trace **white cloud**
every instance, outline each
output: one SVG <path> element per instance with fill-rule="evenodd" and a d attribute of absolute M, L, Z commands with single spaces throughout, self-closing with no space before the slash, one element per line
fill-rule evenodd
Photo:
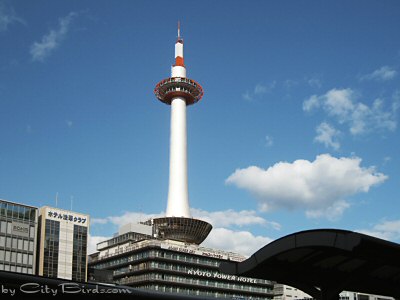
<path fill-rule="evenodd" d="M 33 61 L 42 61 L 54 51 L 60 44 L 65 37 L 69 30 L 70 25 L 72 21 L 78 14 L 74 12 L 70 12 L 67 16 L 59 19 L 59 25 L 56 30 L 52 30 L 47 34 L 43 36 L 40 42 L 35 42 L 31 45 L 30 52 Z"/>
<path fill-rule="evenodd" d="M 92 218 L 91 223 L 92 224 L 106 224 L 110 223 L 119 227 L 129 223 L 135 223 L 144 221 L 148 220 L 152 218 L 163 217 L 164 215 L 163 213 L 157 214 L 146 214 L 139 212 L 124 212 L 122 215 L 118 216 L 110 216 L 103 218 Z"/>
<path fill-rule="evenodd" d="M 382 130 L 387 130 L 394 131 L 397 126 L 397 118 L 398 102 L 394 100 L 391 109 L 385 110 L 384 107 L 384 101 L 381 99 L 377 99 L 369 106 L 363 103 L 357 101 L 358 95 L 351 89 L 332 89 L 325 94 L 320 96 L 314 95 L 307 99 L 303 103 L 303 110 L 308 112 L 321 107 L 326 113 L 340 124 L 346 124 L 349 128 L 349 132 L 353 135 L 358 135 L 373 131 Z"/>
<path fill-rule="evenodd" d="M 272 221 L 268 221 L 261 217 L 257 215 L 257 211 L 250 210 L 234 211 L 233 209 L 229 209 L 224 211 L 219 211 L 209 212 L 204 210 L 191 208 L 191 212 L 193 217 L 201 219 L 210 223 L 215 227 L 222 227 L 239 226 L 239 227 L 247 225 L 262 225 L 269 226 L 277 230 L 281 229 L 281 225 L 277 223 Z"/>
<path fill-rule="evenodd" d="M 396 241 L 400 240 L 400 220 L 396 220 L 388 221 L 386 220 L 374 225 L 372 229 L 361 229 L 355 230 L 355 231 L 383 239 L 392 241 Z"/>
<path fill-rule="evenodd" d="M 257 198 L 261 210 L 266 211 L 272 209 L 305 209 L 308 217 L 325 217 L 330 218 L 330 213 L 337 219 L 349 205 L 345 198 L 361 192 L 368 192 L 370 188 L 385 181 L 388 177 L 381 173 L 377 173 L 373 167 L 366 168 L 360 167 L 361 159 L 357 157 L 349 157 L 335 158 L 328 154 L 323 154 L 316 157 L 315 161 L 297 160 L 292 163 L 280 162 L 265 170 L 256 166 L 251 166 L 244 169 L 238 169 L 226 179 L 226 184 L 233 184 L 240 188 L 247 190 Z"/>
<path fill-rule="evenodd" d="M 308 112 L 314 109 L 319 107 L 320 105 L 320 103 L 318 98 L 315 94 L 308 99 L 303 102 L 303 110 Z"/>
<path fill-rule="evenodd" d="M 234 252 L 247 256 L 254 254 L 259 249 L 272 241 L 272 239 L 267 237 L 261 236 L 256 236 L 251 233 L 247 231 L 235 231 L 224 228 L 214 228 L 211 232 L 207 239 L 203 242 L 202 246 L 218 249 Z"/>
<path fill-rule="evenodd" d="M 397 74 L 397 72 L 394 68 L 387 66 L 382 66 L 382 67 L 376 70 L 371 73 L 365 75 L 361 77 L 361 80 L 372 80 L 385 81 L 393 79 Z"/>
<path fill-rule="evenodd" d="M 91 254 L 97 252 L 96 248 L 97 244 L 101 242 L 111 238 L 112 237 L 96 236 L 91 236 L 89 233 L 88 240 L 88 254 Z"/>
<path fill-rule="evenodd" d="M 314 88 L 320 88 L 322 85 L 321 80 L 318 78 L 311 78 L 307 79 L 307 81 L 308 85 Z"/>
<path fill-rule="evenodd" d="M 69 120 L 67 120 L 66 123 L 69 128 L 71 128 L 73 124 L 73 122 Z"/>
<path fill-rule="evenodd" d="M 270 147 L 273 146 L 274 142 L 273 137 L 272 137 L 268 135 L 265 137 L 266 147 Z"/>
<path fill-rule="evenodd" d="M 326 208 L 320 209 L 311 209 L 306 211 L 306 216 L 309 218 L 326 218 L 331 221 L 335 221 L 337 220 L 343 215 L 344 211 L 350 207 L 350 204 L 344 200 L 339 200 L 335 202 L 330 206 Z"/>
<path fill-rule="evenodd" d="M 13 8 L 5 7 L 4 3 L 0 3 L 0 32 L 3 32 L 8 30 L 9 25 L 11 25 L 14 23 L 20 23 L 25 24 L 25 21 L 17 16 Z"/>
<path fill-rule="evenodd" d="M 252 101 L 271 91 L 271 90 L 275 88 L 276 85 L 276 81 L 273 81 L 268 84 L 256 84 L 256 85 L 252 91 L 246 91 L 246 92 L 242 94 L 243 99 L 247 101 Z"/>
<path fill-rule="evenodd" d="M 325 147 L 331 147 L 335 150 L 337 150 L 340 148 L 340 144 L 337 140 L 337 138 L 340 134 L 340 131 L 335 129 L 334 127 L 325 122 L 324 122 L 320 124 L 316 127 L 317 135 L 314 139 L 314 141 L 319 142 L 325 145 Z"/>

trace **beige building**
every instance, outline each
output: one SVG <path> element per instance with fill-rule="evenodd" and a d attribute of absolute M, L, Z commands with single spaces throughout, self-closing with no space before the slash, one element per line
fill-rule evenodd
<path fill-rule="evenodd" d="M 89 215 L 79 213 L 61 209 L 46 206 L 39 209 L 38 230 L 38 238 L 39 242 L 38 253 L 37 274 L 42 276 L 83 281 L 87 281 L 87 250 L 89 226 Z"/>

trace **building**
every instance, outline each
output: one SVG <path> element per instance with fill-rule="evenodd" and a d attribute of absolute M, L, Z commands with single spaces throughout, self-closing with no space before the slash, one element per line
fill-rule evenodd
<path fill-rule="evenodd" d="M 309 295 L 298 289 L 287 285 L 279 284 L 275 284 L 274 289 L 274 300 L 312 300 L 313 298 Z M 362 293 L 354 292 L 344 291 L 339 294 L 339 300 L 394 300 L 394 298 L 385 296 L 374 295 Z"/>
<path fill-rule="evenodd" d="M 38 213 L 38 208 L 4 200 L 0 200 L 0 270 L 30 274 L 35 274 L 36 252 L 37 231 Z"/>
<path fill-rule="evenodd" d="M 86 281 L 87 275 L 87 245 L 89 226 L 89 215 L 79 213 L 51 207 L 45 206 L 40 208 L 38 222 L 38 247 L 37 274 L 42 276 L 69 279 L 76 281 Z"/>
<path fill-rule="evenodd" d="M 241 261 L 246 258 L 235 253 L 202 247 L 198 245 L 174 240 L 167 240 L 161 237 L 153 236 L 154 226 L 141 224 L 129 224 L 122 227 L 114 237 L 97 245 L 98 252 L 89 256 L 89 268 L 94 270 L 89 276 L 92 281 L 105 282 L 100 278 L 96 278 L 95 270 L 107 270 L 112 273 L 113 283 L 153 291 L 165 293 L 174 293 L 191 296 L 245 299 L 273 299 L 273 282 L 266 280 L 227 275 L 219 272 L 219 264 L 224 261 Z"/>

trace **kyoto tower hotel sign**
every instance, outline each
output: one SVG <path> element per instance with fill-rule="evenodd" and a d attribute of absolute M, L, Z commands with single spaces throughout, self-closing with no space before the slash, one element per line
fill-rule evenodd
<path fill-rule="evenodd" d="M 193 219 L 190 213 L 188 189 L 187 162 L 187 138 L 186 115 L 186 107 L 196 103 L 203 97 L 203 90 L 200 84 L 193 80 L 186 77 L 186 68 L 184 63 L 183 46 L 183 40 L 180 35 L 180 27 L 178 22 L 178 36 L 175 45 L 175 63 L 172 67 L 171 72 L 171 77 L 160 81 L 155 87 L 154 92 L 157 98 L 164 103 L 171 106 L 170 158 L 168 202 L 167 206 L 166 217 L 162 218 L 153 219 L 153 223 L 157 229 L 160 237 L 191 243 L 200 244 L 207 236 L 213 227 L 210 224 L 201 220 Z"/>

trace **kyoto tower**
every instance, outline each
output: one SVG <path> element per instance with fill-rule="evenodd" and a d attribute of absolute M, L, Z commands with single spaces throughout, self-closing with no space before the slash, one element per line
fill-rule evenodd
<path fill-rule="evenodd" d="M 203 90 L 200 84 L 193 80 L 186 77 L 186 68 L 184 63 L 183 46 L 183 40 L 180 35 L 180 25 L 178 21 L 178 34 L 175 46 L 175 63 L 172 67 L 170 77 L 159 82 L 154 89 L 155 96 L 162 102 L 171 106 L 170 149 L 169 182 L 168 201 L 166 213 L 166 217 L 153 219 L 153 224 L 157 231 L 157 236 L 168 239 L 176 240 L 188 243 L 200 244 L 207 236 L 212 228 L 211 224 L 204 221 L 192 218 L 190 212 L 188 189 L 187 162 L 187 140 L 186 117 L 186 107 L 196 103 L 203 97 Z"/>

